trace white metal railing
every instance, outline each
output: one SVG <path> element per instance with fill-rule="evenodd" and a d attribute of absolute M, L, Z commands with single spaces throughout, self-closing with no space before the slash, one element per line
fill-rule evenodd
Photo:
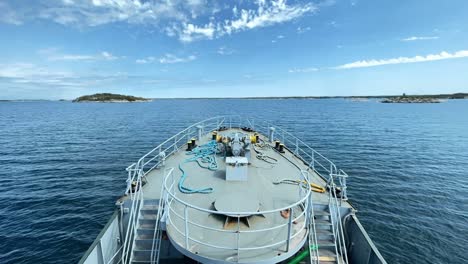
<path fill-rule="evenodd" d="M 339 169 L 337 174 L 333 174 L 332 177 L 336 187 L 337 188 L 339 187 L 340 194 L 339 196 L 340 200 L 339 198 L 340 206 L 342 201 L 346 201 L 348 200 L 347 195 L 347 186 L 346 181 L 349 176 L 343 170 Z M 338 181 L 338 185 L 337 183 Z"/>
<path fill-rule="evenodd" d="M 342 263 L 344 264 L 348 263 L 347 252 L 344 234 L 343 225 L 340 209 L 341 205 L 341 200 L 339 203 L 337 197 L 336 186 L 332 179 L 330 186 L 329 197 L 329 202 L 330 218 L 332 225 L 332 231 L 334 239 L 335 248 L 337 259 L 338 264 Z"/>
<path fill-rule="evenodd" d="M 114 254 L 109 260 L 109 261 L 105 262 L 108 264 L 117 264 L 121 262 L 122 261 L 121 257 L 120 260 L 118 257 L 120 253 L 123 248 L 123 244 L 122 246 L 120 246 Z M 118 260 L 116 263 L 115 260 Z"/>
<path fill-rule="evenodd" d="M 326 180 L 329 186 L 333 185 L 334 199 L 336 199 L 336 186 L 341 189 L 340 202 L 347 199 L 346 192 L 346 179 L 348 176 L 344 171 L 338 170 L 335 164 L 300 139 L 283 129 L 266 121 L 249 118 L 243 119 L 237 115 L 215 117 L 193 124 L 166 140 L 143 156 L 138 161 L 127 168 L 128 174 L 126 194 L 131 196 L 132 204 L 130 211 L 128 227 L 126 231 L 121 257 L 123 264 L 129 262 L 136 235 L 136 230 L 141 207 L 143 203 L 142 180 L 149 172 L 164 165 L 165 159 L 181 149 L 190 138 L 198 137 L 224 126 L 228 128 L 247 126 L 265 135 L 270 134 L 270 128 L 275 127 L 275 139 L 280 139 L 283 144 L 306 163 L 310 169 Z M 159 257 L 159 242 L 153 242 L 151 262 L 156 264 Z M 244 250 L 259 249 L 257 248 L 234 248 L 238 251 Z M 193 241 L 204 245 L 204 242 L 187 238 L 187 241 Z M 188 207 L 194 210 L 201 209 L 187 206 L 184 212 L 188 213 Z M 207 210 L 206 213 L 221 214 L 220 212 Z M 306 199 L 300 203 L 309 206 L 309 201 Z M 175 196 L 171 198 L 169 202 L 178 201 Z M 167 207 L 167 200 L 159 206 Z M 159 235 L 156 227 L 154 237 L 160 236 Z M 248 232 L 243 230 L 238 230 L 237 234 Z M 289 239 L 276 244 L 289 243 Z M 136 184 L 134 192 L 132 190 L 132 183 Z M 282 210 L 291 209 L 299 204 L 284 209 Z M 249 212 L 253 215 L 258 215 L 258 212 Z M 308 217 L 306 213 L 302 213 L 300 216 Z M 276 228 L 274 228 L 256 231 L 268 231 Z M 156 221 L 160 220 L 159 210 Z M 197 225 L 188 220 L 187 224 Z M 238 215 L 243 213 L 236 212 L 231 215 Z M 274 213 L 273 212 L 262 212 L 264 213 Z M 275 212 L 282 209 L 276 209 Z M 211 228 L 203 227 L 209 230 Z M 172 175 L 172 171 L 168 175 Z M 304 212 L 308 212 L 304 208 Z M 182 218 L 186 218 L 185 214 Z"/>
<path fill-rule="evenodd" d="M 143 197 L 142 182 L 142 176 L 139 171 L 136 167 L 136 164 L 133 164 L 127 168 L 129 175 L 130 187 L 128 191 L 131 200 L 131 204 L 128 221 L 127 228 L 125 232 L 125 236 L 122 251 L 121 258 L 122 264 L 130 263 L 131 259 L 132 251 L 134 246 L 137 233 L 139 215 L 144 201 Z"/>
<path fill-rule="evenodd" d="M 164 187 L 162 184 L 161 189 L 157 215 L 155 221 L 155 230 L 154 230 L 152 246 L 151 251 L 151 255 L 150 260 L 151 264 L 155 264 L 159 263 L 160 249 L 162 241 L 161 240 L 162 238 L 161 219 L 164 212 L 167 198 L 166 192 L 164 191 Z M 165 177 L 169 177 L 169 175 L 172 175 L 174 168 L 170 168 L 165 171 Z"/>
<path fill-rule="evenodd" d="M 236 254 L 239 260 L 240 252 L 245 251 L 285 246 L 286 251 L 288 251 L 292 239 L 301 234 L 304 229 L 308 227 L 309 219 L 309 209 L 311 197 L 311 190 L 307 174 L 301 172 L 301 182 L 304 182 L 298 188 L 298 200 L 286 207 L 269 210 L 248 212 L 230 212 L 206 209 L 194 205 L 180 198 L 177 193 L 175 181 L 171 171 L 166 176 L 163 182 L 165 192 L 168 198 L 165 207 L 167 211 L 167 224 L 171 226 L 183 239 L 183 247 L 190 252 L 191 244 L 193 243 L 201 245 L 217 250 L 231 250 Z M 266 228 L 260 229 L 252 229 L 244 230 L 240 228 L 240 218 L 246 216 L 276 214 L 287 210 L 289 211 L 289 216 L 286 222 Z M 203 225 L 194 221 L 190 216 L 192 213 L 196 213 L 199 220 L 201 214 L 227 216 L 237 219 L 237 228 L 231 229 L 221 229 Z M 262 232 L 269 232 L 282 229 L 288 234 L 284 238 L 259 245 L 251 247 L 242 247 L 239 242 L 244 235 L 255 233 L 260 237 Z M 232 238 L 229 245 L 212 244 L 205 240 L 201 241 L 191 234 L 191 228 L 198 228 L 204 230 L 204 232 L 213 232 L 217 237 Z M 298 229 L 294 230 L 292 228 L 293 223 L 299 223 L 299 220 L 302 224 Z M 294 217 L 294 211 L 299 209 L 303 209 Z"/>
<path fill-rule="evenodd" d="M 309 234 L 308 241 L 310 261 L 311 264 L 318 264 L 319 262 L 319 257 L 318 244 L 316 227 L 315 222 L 314 204 L 313 203 L 312 195 L 310 195 L 309 200 L 309 214 L 310 214 L 308 226 L 309 226 Z M 306 175 L 307 178 L 310 179 L 310 175 L 309 172 L 305 171 Z"/>
<path fill-rule="evenodd" d="M 301 158 L 308 166 L 313 171 L 326 180 L 328 185 L 334 179 L 332 177 L 341 176 L 341 179 L 337 182 L 335 181 L 338 187 L 346 192 L 346 179 L 347 175 L 342 170 L 338 170 L 336 165 L 331 161 L 302 140 L 275 124 L 262 120 L 256 120 L 248 117 L 247 122 L 251 127 L 265 135 L 269 135 L 271 128 L 274 128 L 274 139 L 279 140 L 297 156 Z"/>
<path fill-rule="evenodd" d="M 191 125 L 163 142 L 143 156 L 134 165 L 134 167 L 142 177 L 146 176 L 151 171 L 164 165 L 165 159 L 172 155 L 184 146 L 190 138 L 198 137 L 199 127 L 201 128 L 201 134 L 203 135 L 216 129 L 223 125 L 225 121 L 225 117 L 214 117 Z M 131 182 L 129 177 L 127 184 L 126 195 L 129 191 Z"/>
<path fill-rule="evenodd" d="M 253 118 L 247 118 L 243 119 L 237 115 L 231 115 L 227 116 L 221 116 L 210 118 L 200 122 L 195 123 L 166 140 L 139 159 L 135 166 L 141 175 L 145 176 L 151 171 L 164 165 L 165 159 L 176 152 L 184 146 L 188 140 L 194 137 L 198 137 L 199 133 L 203 135 L 217 129 L 223 125 L 230 128 L 237 127 L 248 126 L 265 135 L 269 135 L 271 126 L 275 128 L 275 139 L 278 139 L 297 156 L 301 158 L 309 167 L 312 170 L 330 183 L 333 177 L 340 177 L 335 183 L 342 191 L 343 197 L 346 198 L 346 181 L 347 175 L 342 170 L 338 170 L 336 165 L 331 161 L 320 153 L 298 138 L 275 124 L 270 123 L 264 120 L 260 120 Z M 128 194 L 131 181 L 128 179 L 126 193 Z M 199 127 L 201 127 L 201 131 L 198 131 Z"/>

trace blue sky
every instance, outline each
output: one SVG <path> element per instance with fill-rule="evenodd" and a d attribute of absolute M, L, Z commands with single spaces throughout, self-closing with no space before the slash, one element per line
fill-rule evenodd
<path fill-rule="evenodd" d="M 150 97 L 214 97 L 360 95 L 443 93 L 468 92 L 468 0 L 435 1 L 342 0 L 302 1 L 266 0 L 257 1 L 165 0 L 40 0 L 33 1 L 2 0 L 0 4 L 0 99 L 69 99 L 97 92 L 111 92 Z"/>

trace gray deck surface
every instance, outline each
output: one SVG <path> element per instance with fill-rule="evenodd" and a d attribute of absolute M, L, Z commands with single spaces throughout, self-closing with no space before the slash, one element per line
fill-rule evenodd
<path fill-rule="evenodd" d="M 225 181 L 225 163 L 223 157 L 217 156 L 218 166 L 218 171 L 211 171 L 199 167 L 196 162 L 187 163 L 182 166 L 188 175 L 184 185 L 191 188 L 213 188 L 213 192 L 208 194 L 183 194 L 175 187 L 177 197 L 195 206 L 215 211 L 213 203 L 219 199 L 226 206 L 226 200 L 221 197 L 229 196 L 233 204 L 231 208 L 256 208 L 263 211 L 281 208 L 291 205 L 299 200 L 299 186 L 287 184 L 272 184 L 285 178 L 299 180 L 301 170 L 307 170 L 307 166 L 297 157 L 287 150 L 283 155 L 272 149 L 262 150 L 265 154 L 278 160 L 278 164 L 270 164 L 255 157 L 256 152 L 252 149 L 248 174 L 248 181 L 242 182 Z M 283 218 L 279 212 L 272 213 L 261 216 L 252 216 L 248 218 L 249 227 L 245 221 L 241 221 L 238 227 L 237 218 L 225 225 L 226 217 L 199 211 L 191 208 L 187 210 L 189 218 L 193 223 L 189 224 L 189 235 L 193 240 L 222 247 L 242 248 L 257 247 L 278 242 L 287 238 L 287 227 L 288 219 Z M 285 244 L 258 250 L 242 250 L 238 254 L 237 250 L 217 249 L 203 245 L 194 241 L 189 241 L 190 252 L 213 259 L 237 261 L 238 257 L 241 262 L 253 262 L 270 259 L 281 254 L 285 254 Z M 154 170 L 147 175 L 147 184 L 143 187 L 144 199 L 159 199 L 165 169 L 174 168 L 173 176 L 176 185 L 182 174 L 177 167 L 188 157 L 184 148 L 167 159 L 164 167 Z M 185 238 L 178 231 L 185 233 L 185 222 L 176 215 L 184 216 L 184 206 L 179 203 L 173 203 L 169 215 L 171 220 L 167 227 L 167 232 L 173 241 L 185 248 Z M 304 223 L 302 216 L 293 226 L 292 235 L 297 237 L 290 243 L 292 248 L 303 240 L 307 233 L 306 228 L 299 232 Z M 315 204 L 328 204 L 328 193 L 321 193 L 313 192 L 312 198 Z M 234 231 L 238 228 L 242 231 L 252 231 L 276 226 L 282 224 L 287 224 L 274 230 L 251 233 L 240 233 L 240 240 Z M 310 170 L 312 182 L 321 186 L 325 186 L 324 180 Z M 214 231 L 200 228 L 196 225 L 201 225 L 223 230 L 228 232 Z M 203 144 L 211 140 L 211 134 L 207 134 L 198 144 Z M 303 209 L 298 206 L 293 209 L 294 216 L 299 215 Z M 227 133 L 241 131 L 237 129 L 231 129 Z M 342 206 L 350 206 L 347 202 Z M 262 140 L 268 140 L 261 135 Z"/>

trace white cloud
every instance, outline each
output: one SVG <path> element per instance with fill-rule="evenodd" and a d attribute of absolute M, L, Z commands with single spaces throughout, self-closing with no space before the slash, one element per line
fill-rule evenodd
<path fill-rule="evenodd" d="M 79 74 L 75 72 L 70 72 L 59 70 L 30 63 L 16 63 L 12 64 L 0 64 L 0 87 L 4 84 L 8 87 L 15 85 L 21 85 L 25 87 L 29 87 L 44 86 L 48 88 L 63 87 L 88 87 L 105 82 L 109 82 L 117 80 L 121 80 L 126 78 L 126 73 L 101 74 L 93 73 L 91 74 L 87 73 Z"/>
<path fill-rule="evenodd" d="M 172 1 L 166 0 L 66 0 L 54 1 L 38 0 L 29 5 L 15 4 L 14 8 L 10 8 L 8 4 L 0 3 L 0 22 L 15 24 L 21 24 L 33 20 L 48 20 L 60 24 L 77 28 L 92 27 L 113 23 L 125 23 L 133 25 L 144 25 L 139 30 L 155 29 L 164 31 L 168 36 L 176 37 L 183 42 L 190 42 L 205 39 L 212 39 L 235 33 L 288 22 L 314 12 L 322 5 L 309 2 L 302 3 L 296 2 L 288 4 L 286 0 L 259 0 L 252 3 L 247 1 L 243 2 L 232 1 L 222 4 L 214 0 L 176 0 Z"/>
<path fill-rule="evenodd" d="M 318 68 L 311 67 L 309 68 L 294 68 L 289 70 L 288 72 L 291 73 L 304 73 L 315 72 L 319 70 Z"/>
<path fill-rule="evenodd" d="M 211 39 L 243 31 L 280 24 L 286 22 L 296 19 L 308 13 L 316 12 L 317 7 L 311 3 L 303 4 L 287 5 L 286 0 L 273 0 L 271 1 L 257 1 L 257 9 L 238 9 L 236 5 L 233 9 L 234 18 L 230 19 L 225 19 L 221 21 L 211 21 L 203 25 L 196 25 L 192 23 L 182 23 L 181 27 L 174 25 L 166 28 L 166 32 L 172 36 L 178 35 L 179 39 L 184 42 L 189 42 L 202 39 Z"/>
<path fill-rule="evenodd" d="M 179 32 L 179 39 L 184 42 L 190 42 L 195 40 L 204 39 L 212 39 L 215 33 L 216 29 L 214 24 L 210 22 L 210 23 L 202 26 L 198 26 L 193 24 L 188 23 L 184 23 L 182 27 L 184 28 Z"/>
<path fill-rule="evenodd" d="M 413 37 L 410 37 L 406 38 L 400 40 L 406 42 L 410 41 L 427 40 L 435 40 L 440 38 L 437 36 L 411 36 Z"/>
<path fill-rule="evenodd" d="M 106 60 L 115 60 L 119 58 L 115 56 L 108 52 L 104 51 L 102 52 L 101 53 L 102 58 L 104 58 Z"/>
<path fill-rule="evenodd" d="M 232 49 L 228 48 L 224 46 L 220 47 L 219 47 L 217 51 L 218 54 L 223 55 L 230 55 L 234 53 L 235 51 Z"/>
<path fill-rule="evenodd" d="M 242 9 L 240 12 L 240 18 L 233 20 L 228 20 L 224 22 L 221 33 L 226 34 L 231 34 L 231 33 L 259 27 L 264 27 L 289 21 L 295 19 L 304 15 L 304 14 L 316 11 L 316 7 L 310 3 L 303 5 L 298 4 L 296 5 L 287 5 L 285 0 L 278 0 L 276 1 L 272 1 L 268 3 L 265 1 L 259 1 L 257 10 L 250 10 Z"/>
<path fill-rule="evenodd" d="M 105 60 L 109 61 L 118 59 L 119 57 L 115 56 L 110 53 L 106 51 L 104 51 L 98 54 L 94 55 L 72 54 L 56 54 L 56 51 L 51 50 L 50 52 L 46 51 L 39 51 L 40 54 L 44 54 L 47 55 L 47 59 L 51 61 L 90 61 Z"/>
<path fill-rule="evenodd" d="M 311 27 L 301 27 L 299 26 L 296 30 L 298 34 L 302 34 L 306 32 L 311 30 Z"/>
<path fill-rule="evenodd" d="M 52 71 L 46 68 L 40 67 L 34 64 L 30 63 L 16 63 L 12 64 L 0 64 L 0 77 L 5 78 L 29 78 L 42 77 L 65 76 L 70 76 L 71 74 L 67 72 L 62 72 Z"/>
<path fill-rule="evenodd" d="M 178 57 L 172 54 L 166 54 L 158 60 L 162 64 L 168 64 L 179 63 L 183 63 L 192 61 L 196 59 L 196 57 L 195 55 L 191 55 L 186 57 Z"/>
<path fill-rule="evenodd" d="M 158 62 L 162 64 L 168 64 L 181 63 L 188 62 L 192 61 L 196 59 L 196 55 L 192 55 L 185 57 L 178 57 L 172 54 L 165 54 L 164 56 L 158 59 L 155 57 L 151 56 L 141 59 L 137 59 L 135 62 L 138 64 L 146 64 Z"/>
<path fill-rule="evenodd" d="M 468 50 L 463 50 L 453 53 L 449 53 L 444 51 L 438 54 L 432 54 L 424 56 L 404 57 L 395 58 L 378 60 L 373 59 L 371 60 L 366 60 L 358 61 L 342 65 L 335 67 L 335 69 L 347 69 L 368 67 L 383 66 L 381 65 L 399 64 L 412 63 L 434 61 L 459 58 L 468 57 Z"/>
<path fill-rule="evenodd" d="M 137 59 L 136 62 L 138 64 L 145 64 L 152 63 L 156 61 L 156 58 L 152 56 L 148 56 L 150 57 L 147 57 L 143 59 Z"/>

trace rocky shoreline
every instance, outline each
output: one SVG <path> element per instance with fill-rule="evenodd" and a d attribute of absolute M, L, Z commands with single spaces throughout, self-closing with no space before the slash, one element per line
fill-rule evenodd
<path fill-rule="evenodd" d="M 435 98 L 415 97 L 411 97 L 407 96 L 408 97 L 401 97 L 387 98 L 379 102 L 384 103 L 439 103 L 443 102 L 439 99 Z"/>
<path fill-rule="evenodd" d="M 107 93 L 98 93 L 100 94 L 87 95 L 76 98 L 73 102 L 89 102 L 110 103 L 125 103 L 142 102 L 146 102 L 153 101 L 150 99 L 126 95 L 115 94 Z"/>

